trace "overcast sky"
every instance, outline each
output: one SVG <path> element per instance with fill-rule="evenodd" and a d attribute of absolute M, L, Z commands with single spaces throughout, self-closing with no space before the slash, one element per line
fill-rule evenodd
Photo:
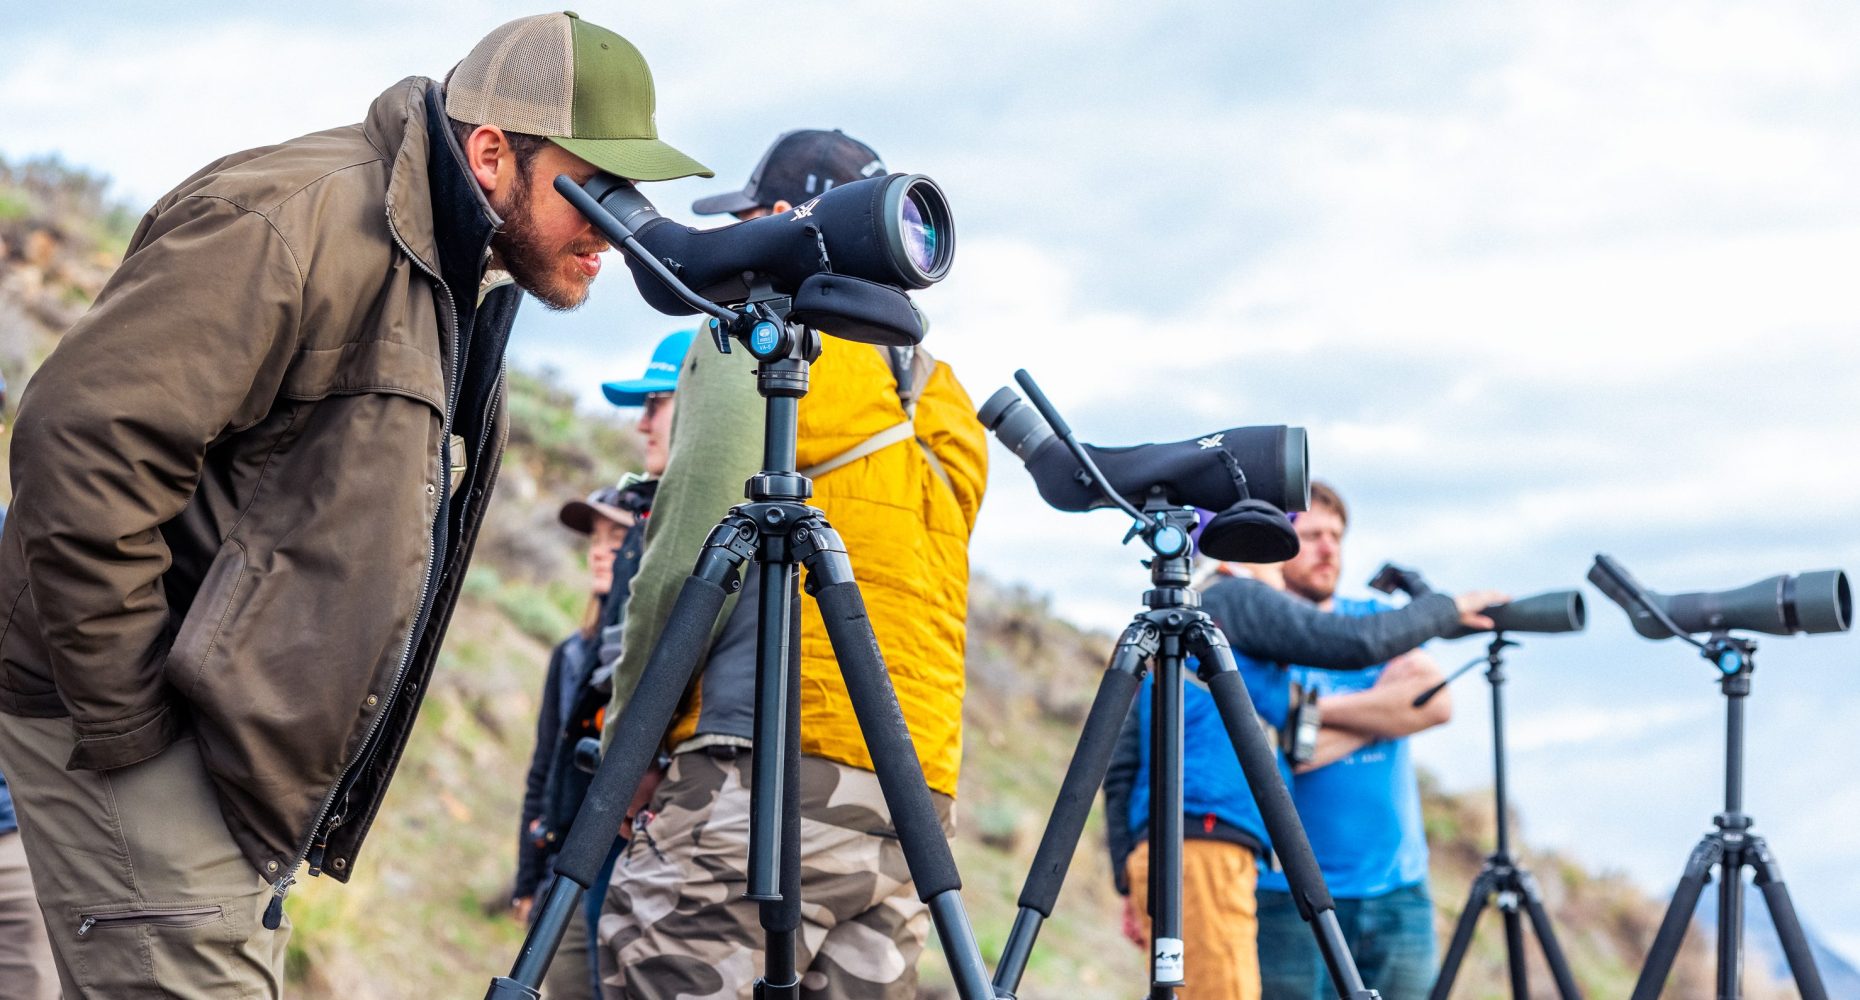
<path fill-rule="evenodd" d="M 665 214 L 686 218 L 693 197 L 740 186 L 769 140 L 790 127 L 839 127 L 877 147 L 892 168 L 932 174 L 956 205 L 960 252 L 951 280 L 919 296 L 935 323 L 929 349 L 953 364 L 977 402 L 1028 367 L 1085 439 L 1114 444 L 1184 438 L 1239 424 L 1290 423 L 1309 427 L 1314 468 L 1353 504 L 1345 580 L 1358 586 L 1384 558 L 1419 566 L 1442 588 L 1497 587 L 1519 593 L 1578 585 L 1594 552 L 1612 552 L 1651 587 L 1714 590 L 1782 572 L 1860 565 L 1860 280 L 1860 5 L 1826 2 L 1431 2 L 1010 5 L 945 1 L 883 4 L 766 4 L 582 5 L 580 13 L 633 39 L 655 68 L 661 135 L 720 174 L 648 189 Z M 140 207 L 215 155 L 358 119 L 371 98 L 405 74 L 439 75 L 512 10 L 508 3 L 333 0 L 315 5 L 161 4 L 10 5 L 0 24 L 0 155 L 52 152 L 115 177 L 119 194 Z M 1619 611 L 1591 590 L 1591 632 L 1529 642 L 1512 656 L 1513 786 L 1527 836 L 1666 893 L 1721 800 L 1723 704 L 1710 668 L 1682 645 L 1636 639 Z M 1806 921 L 1859 957 L 1860 643 L 1852 635 L 1765 640 L 1750 708 L 1749 808 L 1779 856 Z M 1115 513 L 1062 514 L 1043 507 L 1013 457 L 999 448 L 973 554 L 979 571 L 1048 593 L 1065 617 L 1113 631 L 1133 612 L 1147 579 Z M 569 316 L 527 308 L 512 349 L 521 364 L 553 366 L 595 408 L 601 379 L 637 375 L 657 338 L 678 324 L 639 305 L 615 259 L 588 306 Z M 1475 675 L 1460 684 L 1455 723 L 1417 739 L 1417 756 L 1458 789 L 1490 783 L 1485 688 Z M 1480 652 L 1463 641 L 1435 648 L 1449 667 Z"/>

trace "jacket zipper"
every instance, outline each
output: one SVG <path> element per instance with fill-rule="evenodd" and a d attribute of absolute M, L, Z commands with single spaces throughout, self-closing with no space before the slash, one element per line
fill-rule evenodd
<path fill-rule="evenodd" d="M 395 244 L 417 268 L 434 280 L 446 298 L 448 326 L 453 336 L 451 364 L 452 376 L 448 383 L 438 462 L 436 492 L 437 501 L 429 534 L 429 551 L 418 608 L 395 678 L 376 709 L 357 754 L 348 761 L 319 808 L 306 839 L 286 871 L 271 886 L 272 898 L 262 918 L 266 929 L 276 929 L 281 925 L 283 900 L 296 881 L 296 871 L 316 854 L 311 874 L 321 874 L 322 850 L 334 828 L 323 828 L 338 797 L 344 795 L 356 765 L 370 756 L 373 743 L 401 688 L 430 614 L 430 603 L 435 587 L 443 517 L 450 500 L 449 447 L 458 383 L 463 376 L 458 368 L 460 351 L 456 304 L 443 278 L 408 248 L 395 226 L 390 211 L 385 222 Z"/>
<path fill-rule="evenodd" d="M 119 923 L 147 923 L 178 927 L 197 926 L 223 915 L 222 906 L 201 906 L 184 908 L 148 909 L 83 914 L 75 935 L 81 938 L 87 936 L 90 931 L 100 924 L 106 926 Z"/>

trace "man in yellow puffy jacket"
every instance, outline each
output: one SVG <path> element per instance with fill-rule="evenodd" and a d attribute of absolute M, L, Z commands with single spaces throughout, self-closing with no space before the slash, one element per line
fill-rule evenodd
<path fill-rule="evenodd" d="M 890 349 L 828 337 L 799 410 L 797 466 L 814 481 L 814 501 L 846 543 L 875 633 L 946 832 L 950 830 L 960 760 L 969 538 L 986 482 L 986 435 L 953 372 L 921 349 Z M 666 740 L 671 762 L 613 872 L 599 928 L 604 992 L 609 997 L 748 998 L 763 961 L 757 903 L 742 897 L 748 852 L 757 585 L 754 572 L 724 610 L 705 662 Z M 930 921 L 912 883 L 818 609 L 802 600 L 800 782 L 803 922 L 795 962 L 807 997 L 912 998 Z M 617 720 L 704 539 L 760 466 L 764 414 L 746 353 L 722 355 L 701 335 L 685 359 L 668 463 L 630 603 L 610 720 Z M 782 135 L 758 165 L 745 191 L 701 199 L 694 210 L 747 218 L 789 210 L 835 185 L 885 172 L 875 152 L 839 132 L 804 130 Z"/>

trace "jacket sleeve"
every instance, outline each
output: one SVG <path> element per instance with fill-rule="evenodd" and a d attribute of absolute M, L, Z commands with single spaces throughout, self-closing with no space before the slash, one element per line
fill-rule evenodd
<path fill-rule="evenodd" d="M 1415 600 L 1403 608 L 1365 616 L 1348 617 L 1331 614 L 1255 580 L 1235 578 L 1211 588 L 1204 594 L 1204 606 L 1219 624 L 1236 650 L 1258 659 L 1325 669 L 1346 670 L 1368 668 L 1415 648 L 1427 640 L 1456 632 L 1460 622 L 1454 599 L 1439 593 Z"/>
<path fill-rule="evenodd" d="M 254 425 L 268 412 L 297 346 L 304 283 L 298 260 L 268 219 L 216 198 L 195 196 L 159 208 L 143 219 L 129 254 L 86 316 L 75 325 L 35 376 L 23 397 L 12 443 L 11 467 L 18 492 L 13 511 L 54 680 L 78 737 L 68 768 L 101 769 L 129 765 L 157 754 L 177 736 L 179 723 L 163 681 L 170 617 L 162 581 L 171 559 L 159 528 L 183 509 L 195 493 L 208 447 L 223 435 Z"/>
<path fill-rule="evenodd" d="M 513 897 L 519 899 L 533 895 L 543 875 L 543 850 L 535 844 L 529 830 L 530 823 L 542 815 L 549 770 L 562 729 L 559 707 L 560 699 L 558 689 L 561 684 L 567 642 L 556 646 L 551 656 L 542 693 L 542 702 L 538 717 L 535 746 L 526 779 L 519 826 L 518 861 Z"/>
<path fill-rule="evenodd" d="M 987 431 L 975 416 L 975 406 L 947 363 L 937 361 L 918 406 L 917 432 L 941 469 L 957 499 L 969 530 L 973 530 L 986 487 L 988 462 Z"/>
<path fill-rule="evenodd" d="M 1141 734 L 1138 716 L 1141 702 L 1133 702 L 1118 736 L 1104 782 L 1105 822 L 1106 837 L 1112 876 L 1115 887 L 1121 895 L 1129 895 L 1130 888 L 1125 870 L 1127 858 L 1135 846 L 1129 823 L 1129 802 L 1137 771 L 1141 764 Z"/>
<path fill-rule="evenodd" d="M 602 738 L 604 750 L 662 631 L 676 597 L 695 565 L 701 545 L 729 508 L 743 499 L 744 483 L 760 469 L 764 410 L 749 371 L 754 365 L 745 353 L 719 354 L 708 336 L 700 332 L 681 367 L 667 467 L 656 493 L 641 558 L 625 609 L 619 658 L 612 673 L 612 697 Z M 728 596 L 712 635 L 728 620 L 738 596 Z"/>

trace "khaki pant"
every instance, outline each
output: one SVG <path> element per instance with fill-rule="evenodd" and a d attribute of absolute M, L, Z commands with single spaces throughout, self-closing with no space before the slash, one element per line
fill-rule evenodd
<path fill-rule="evenodd" d="M 758 905 L 745 897 L 750 804 L 750 754 L 723 761 L 697 750 L 676 755 L 642 825 L 637 826 L 614 870 L 598 930 L 604 996 L 611 1000 L 747 1000 L 764 964 Z M 927 942 L 930 921 L 927 906 L 918 899 L 874 773 L 808 755 L 800 762 L 802 925 L 796 937 L 796 960 L 804 1000 L 913 1000 L 917 995 L 917 962 Z M 934 795 L 947 834 L 953 826 L 953 799 Z"/>
<path fill-rule="evenodd" d="M 260 920 L 270 897 L 268 884 L 245 862 L 226 829 L 194 739 L 183 738 L 150 760 L 104 772 L 64 769 L 75 742 L 68 720 L 0 716 L 0 749 L 66 1000 L 133 1000 L 138 997 L 189 1000 L 273 1000 L 280 997 L 288 921 L 277 932 L 264 929 Z"/>
<path fill-rule="evenodd" d="M 60 990 L 43 919 L 37 904 L 20 835 L 14 831 L 0 834 L 0 996 L 13 1000 L 58 1000 Z"/>
<path fill-rule="evenodd" d="M 1258 915 L 1256 898 L 1257 856 L 1249 849 L 1229 842 L 1188 838 L 1183 844 L 1183 954 L 1185 986 L 1177 990 L 1180 1000 L 1260 1000 L 1262 989 L 1257 947 Z M 1133 904 L 1141 915 L 1148 934 L 1148 840 L 1139 843 L 1127 858 L 1126 866 Z"/>

